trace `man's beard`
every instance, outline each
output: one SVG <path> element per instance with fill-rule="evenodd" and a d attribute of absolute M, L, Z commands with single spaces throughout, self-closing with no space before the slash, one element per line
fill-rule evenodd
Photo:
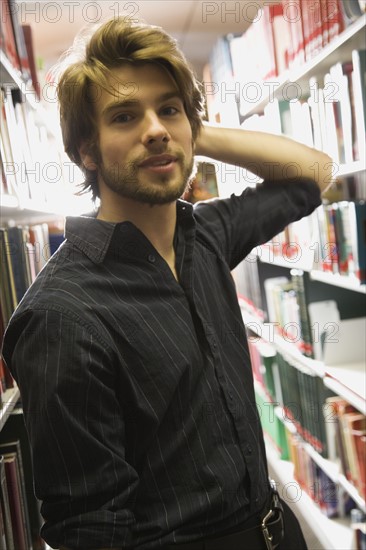
<path fill-rule="evenodd" d="M 147 173 L 144 174 L 145 170 L 139 168 L 139 165 L 145 158 L 138 159 L 123 166 L 117 163 L 107 167 L 101 161 L 99 165 L 99 174 L 106 186 L 121 197 L 152 205 L 164 205 L 175 201 L 183 195 L 185 191 L 189 189 L 194 175 L 194 162 L 193 155 L 190 163 L 186 163 L 185 156 L 182 152 L 175 153 L 177 167 L 181 167 L 181 172 L 180 176 L 169 174 L 163 174 L 159 175 L 153 174 L 150 181 Z M 171 183 L 172 178 L 175 180 L 173 186 Z M 139 172 L 143 174 L 139 179 Z"/>

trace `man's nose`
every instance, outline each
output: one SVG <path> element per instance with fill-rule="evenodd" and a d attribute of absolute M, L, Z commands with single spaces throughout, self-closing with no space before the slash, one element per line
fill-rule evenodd
<path fill-rule="evenodd" d="M 142 141 L 145 146 L 147 146 L 157 142 L 168 142 L 171 138 L 169 133 L 165 125 L 158 115 L 159 114 L 151 112 L 146 114 L 144 121 L 144 125 L 142 137 Z"/>

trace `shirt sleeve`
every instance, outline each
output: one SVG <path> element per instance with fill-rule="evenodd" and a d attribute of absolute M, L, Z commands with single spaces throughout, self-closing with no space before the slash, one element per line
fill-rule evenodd
<path fill-rule="evenodd" d="M 10 324 L 6 335 L 3 352 L 5 360 L 19 385 L 25 419 L 33 456 L 35 489 L 37 497 L 43 501 L 41 512 L 45 520 L 41 535 L 53 547 L 65 546 L 72 548 L 107 547 L 120 546 L 123 541 L 128 549 L 130 527 L 135 521 L 129 505 L 134 498 L 138 480 L 137 471 L 125 460 L 125 443 L 123 414 L 116 394 L 117 377 L 113 367 L 113 355 L 93 327 L 82 325 L 78 320 L 58 311 L 38 310 L 24 313 Z"/>
<path fill-rule="evenodd" d="M 198 203 L 195 207 L 195 216 L 198 221 L 208 232 L 231 269 L 235 268 L 255 247 L 268 241 L 280 232 L 289 224 L 311 214 L 321 203 L 321 192 L 315 181 L 308 179 L 302 178 L 295 182 L 264 182 L 253 188 L 246 188 L 240 196 L 234 195 L 226 199 L 214 199 L 206 202 Z"/>

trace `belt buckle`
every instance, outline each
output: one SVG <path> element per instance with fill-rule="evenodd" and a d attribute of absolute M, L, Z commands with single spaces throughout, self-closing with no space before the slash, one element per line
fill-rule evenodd
<path fill-rule="evenodd" d="M 263 519 L 261 525 L 262 531 L 267 548 L 267 550 L 273 550 L 273 544 L 272 546 L 273 536 L 269 532 L 267 525 L 268 520 L 271 518 L 274 513 L 274 512 L 271 508 L 269 511 Z"/>
<path fill-rule="evenodd" d="M 266 544 L 267 550 L 274 550 L 278 545 L 280 541 L 279 540 L 277 544 L 273 544 L 273 535 L 270 534 L 267 524 L 272 517 L 276 512 L 279 514 L 282 527 L 281 540 L 283 536 L 283 508 L 277 491 L 275 487 L 275 483 L 270 479 L 271 491 L 271 507 L 269 511 L 265 516 L 262 521 L 261 527 L 264 538 Z"/>

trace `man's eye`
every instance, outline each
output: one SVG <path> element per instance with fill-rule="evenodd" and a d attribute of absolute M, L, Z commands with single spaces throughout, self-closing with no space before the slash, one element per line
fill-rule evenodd
<path fill-rule="evenodd" d="M 113 122 L 122 123 L 128 122 L 132 120 L 132 115 L 124 113 L 123 114 L 119 114 L 117 115 L 113 118 Z"/>
<path fill-rule="evenodd" d="M 177 114 L 179 111 L 180 110 L 175 107 L 171 106 L 167 106 L 162 109 L 162 114 L 165 115 L 169 116 Z"/>

